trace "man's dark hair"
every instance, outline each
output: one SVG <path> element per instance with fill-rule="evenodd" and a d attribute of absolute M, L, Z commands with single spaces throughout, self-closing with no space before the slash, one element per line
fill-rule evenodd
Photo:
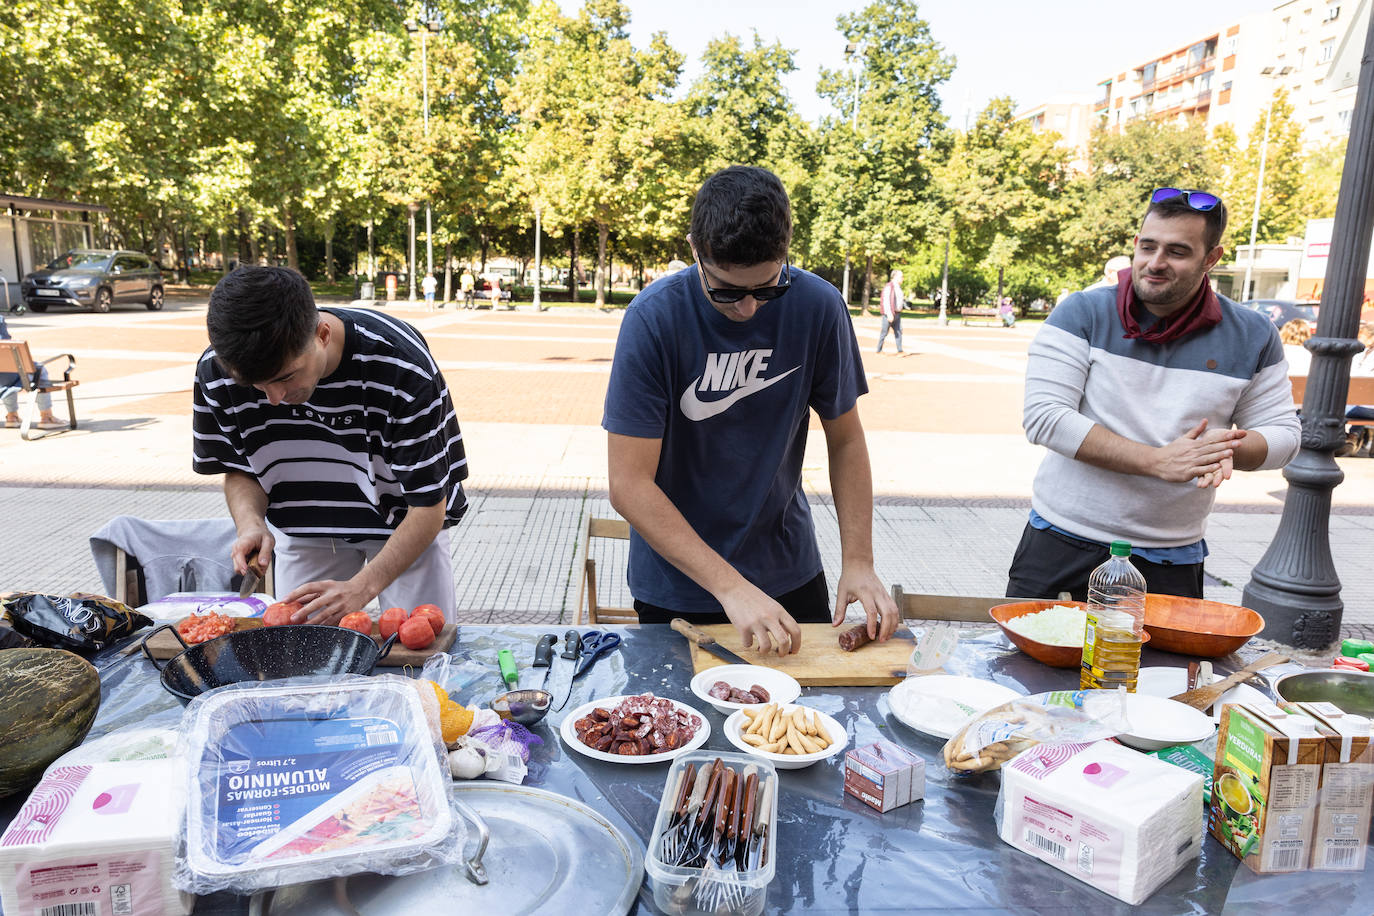
<path fill-rule="evenodd" d="M 1226 206 L 1219 198 L 1215 207 L 1207 211 L 1198 211 L 1190 206 L 1182 194 L 1162 201 L 1150 203 L 1142 219 L 1142 225 L 1145 218 L 1154 213 L 1169 219 L 1192 215 L 1204 217 L 1205 221 L 1204 240 L 1208 253 L 1219 244 L 1228 222 L 1228 214 Z"/>
<path fill-rule="evenodd" d="M 210 296 L 207 317 L 208 336 L 220 365 L 240 383 L 251 384 L 275 378 L 281 368 L 305 350 L 318 326 L 318 313 L 309 284 L 299 272 L 283 267 L 241 266 L 225 276 L 217 283 Z"/>
<path fill-rule="evenodd" d="M 781 261 L 786 259 L 792 233 L 792 220 L 790 204 L 786 191 L 777 176 L 764 168 L 736 165 L 719 171 L 708 178 L 699 190 L 693 204 L 690 227 L 691 239 L 700 257 L 713 264 L 734 267 L 747 267 L 771 261 Z"/>

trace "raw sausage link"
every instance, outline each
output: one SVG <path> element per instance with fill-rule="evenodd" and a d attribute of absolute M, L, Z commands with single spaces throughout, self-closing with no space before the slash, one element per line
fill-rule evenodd
<path fill-rule="evenodd" d="M 859 624 L 844 631 L 839 635 L 838 642 L 841 649 L 848 652 L 854 651 L 871 641 L 867 631 L 867 624 Z"/>

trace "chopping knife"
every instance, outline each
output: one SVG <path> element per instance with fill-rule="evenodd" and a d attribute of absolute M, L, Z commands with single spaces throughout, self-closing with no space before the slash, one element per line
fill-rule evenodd
<path fill-rule="evenodd" d="M 262 575 L 257 566 L 258 554 L 255 552 L 247 558 L 247 566 L 239 592 L 239 598 L 246 598 L 255 592 L 262 580 Z"/>
<path fill-rule="evenodd" d="M 559 657 L 570 662 L 567 666 L 566 689 L 563 693 L 563 700 L 555 708 L 560 710 L 570 697 L 572 686 L 572 680 L 575 675 L 579 659 L 581 647 L 581 637 L 577 630 L 569 629 L 564 636 L 564 650 Z M 553 690 L 554 696 L 558 695 L 559 691 Z"/>
<path fill-rule="evenodd" d="M 752 662 L 721 646 L 712 636 L 698 628 L 683 618 L 674 618 L 671 622 L 670 626 L 700 648 L 731 664 L 753 664 Z"/>
<path fill-rule="evenodd" d="M 532 668 L 545 668 L 545 673 L 539 689 L 545 689 L 551 669 L 554 652 L 554 648 L 558 637 L 554 634 L 543 634 L 538 640 L 531 665 Z"/>

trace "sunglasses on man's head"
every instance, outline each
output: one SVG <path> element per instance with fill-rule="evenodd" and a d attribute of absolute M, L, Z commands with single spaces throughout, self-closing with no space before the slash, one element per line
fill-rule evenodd
<path fill-rule="evenodd" d="M 707 273 L 702 265 L 702 277 L 709 298 L 714 302 L 720 304 L 729 304 L 736 303 L 747 297 L 751 297 L 760 302 L 770 301 L 783 295 L 790 288 L 790 260 L 786 260 L 777 284 L 749 289 L 729 288 L 719 289 L 712 287 Z"/>
<path fill-rule="evenodd" d="M 1206 212 L 1215 208 L 1220 202 L 1218 197 L 1210 193 L 1198 190 L 1191 190 L 1171 188 L 1158 188 L 1153 191 L 1150 199 L 1152 203 L 1160 203 L 1180 196 L 1184 198 L 1185 203 L 1193 209 L 1200 212 Z"/>

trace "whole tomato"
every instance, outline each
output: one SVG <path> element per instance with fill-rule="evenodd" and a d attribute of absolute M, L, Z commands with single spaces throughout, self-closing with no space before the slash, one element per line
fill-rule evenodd
<path fill-rule="evenodd" d="M 413 610 L 410 617 L 422 616 L 426 618 L 429 622 L 433 631 L 436 635 L 441 632 L 445 624 L 445 620 L 441 611 L 436 605 L 430 604 L 422 604 Z"/>
<path fill-rule="evenodd" d="M 400 625 L 406 620 L 408 615 L 403 608 L 394 607 L 384 610 L 379 619 L 379 628 L 381 636 L 385 639 L 398 632 Z"/>
<path fill-rule="evenodd" d="M 428 620 L 425 616 L 416 614 L 412 616 L 399 626 L 400 640 L 406 648 L 414 650 L 424 649 L 433 643 L 435 638 L 435 633 Z"/>
<path fill-rule="evenodd" d="M 278 602 L 266 607 L 263 616 L 264 626 L 273 626 L 286 625 L 292 623 L 292 616 L 303 607 L 299 602 Z"/>
<path fill-rule="evenodd" d="M 356 611 L 346 615 L 337 623 L 341 627 L 351 629 L 368 636 L 372 634 L 373 624 L 372 618 L 366 613 L 362 611 Z"/>

